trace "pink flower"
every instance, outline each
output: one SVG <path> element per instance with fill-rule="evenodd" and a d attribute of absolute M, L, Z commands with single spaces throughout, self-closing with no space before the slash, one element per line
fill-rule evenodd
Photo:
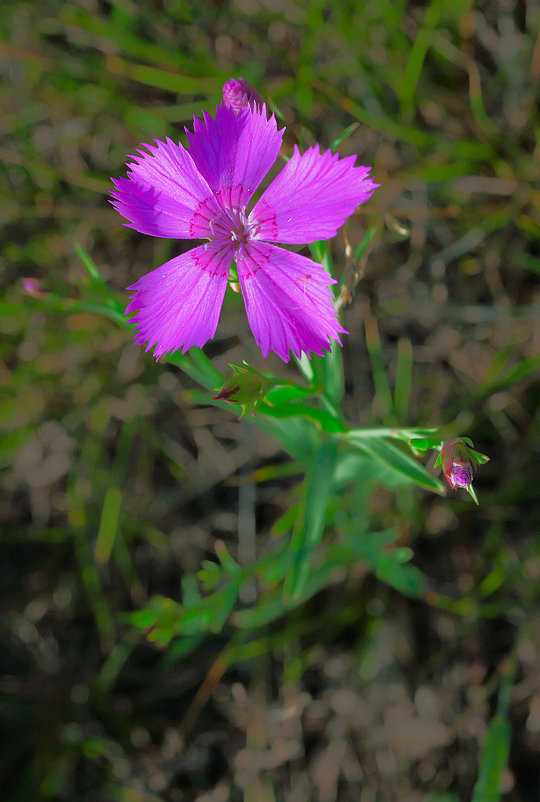
<path fill-rule="evenodd" d="M 255 103 L 262 105 L 264 101 L 261 95 L 243 78 L 239 77 L 238 79 L 232 78 L 223 85 L 223 100 L 226 106 L 230 108 L 237 114 L 243 109 L 250 106 L 252 109 Z"/>
<path fill-rule="evenodd" d="M 129 288 L 135 291 L 125 313 L 135 312 L 136 342 L 153 348 L 156 359 L 181 348 L 183 353 L 193 346 L 201 347 L 215 334 L 231 265 L 234 260 L 251 330 L 265 358 L 271 349 L 287 362 L 291 349 L 298 358 L 302 352 L 321 354 L 344 330 L 337 319 L 329 286 L 335 282 L 322 266 L 295 252 L 278 247 L 273 243 L 302 244 L 332 237 L 350 214 L 370 197 L 377 185 L 369 178 L 370 167 L 354 167 L 355 156 L 342 159 L 328 151 L 321 154 L 317 145 L 301 155 L 296 146 L 292 157 L 251 209 L 247 208 L 257 188 L 277 158 L 282 142 L 283 130 L 278 131 L 274 116 L 267 120 L 265 107 L 246 108 L 237 115 L 223 104 L 216 111 L 215 120 L 203 112 L 203 122 L 194 117 L 194 132 L 187 131 L 189 149 L 170 140 L 143 147 L 128 165 L 128 178 L 112 179 L 115 186 L 111 203 L 136 231 L 153 236 L 207 241 L 146 274 Z"/>

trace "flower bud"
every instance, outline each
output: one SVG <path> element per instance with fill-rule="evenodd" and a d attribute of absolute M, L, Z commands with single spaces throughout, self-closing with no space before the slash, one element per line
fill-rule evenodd
<path fill-rule="evenodd" d="M 473 449 L 473 443 L 467 436 L 453 440 L 443 442 L 440 453 L 435 465 L 441 464 L 445 477 L 452 489 L 464 488 L 470 494 L 477 505 L 479 503 L 472 485 L 477 466 L 489 461 L 489 457 Z"/>
<path fill-rule="evenodd" d="M 441 451 L 441 461 L 445 477 L 452 488 L 453 489 L 463 488 L 468 489 L 472 482 L 475 472 L 475 466 L 470 454 L 470 450 L 464 441 L 459 438 L 455 440 L 444 442 Z"/>
<path fill-rule="evenodd" d="M 250 409 L 254 412 L 263 399 L 265 394 L 273 383 L 247 365 L 243 366 L 231 365 L 236 374 L 231 379 L 227 380 L 217 395 L 212 400 L 221 400 L 242 405 L 244 415 Z"/>
<path fill-rule="evenodd" d="M 233 403 L 237 403 L 244 404 L 249 403 L 259 394 L 261 389 L 259 381 L 256 376 L 247 374 L 242 376 L 236 376 L 226 382 L 218 394 L 214 398 L 214 400 L 224 400 Z"/>
<path fill-rule="evenodd" d="M 236 115 L 242 110 L 248 106 L 252 108 L 255 103 L 261 105 L 264 103 L 262 96 L 246 81 L 241 77 L 237 79 L 232 78 L 223 85 L 223 98 L 225 105 L 233 110 Z"/>

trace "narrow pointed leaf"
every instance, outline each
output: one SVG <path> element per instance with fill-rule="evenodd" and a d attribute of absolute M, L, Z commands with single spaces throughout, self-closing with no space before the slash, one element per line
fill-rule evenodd
<path fill-rule="evenodd" d="M 366 454 L 383 463 L 415 484 L 437 493 L 444 494 L 444 488 L 441 482 L 427 471 L 424 466 L 396 445 L 382 438 L 367 438 L 360 442 L 351 441 Z"/>

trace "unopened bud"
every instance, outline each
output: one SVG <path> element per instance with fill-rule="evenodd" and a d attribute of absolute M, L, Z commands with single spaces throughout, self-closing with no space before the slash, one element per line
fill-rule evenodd
<path fill-rule="evenodd" d="M 475 472 L 475 466 L 469 455 L 469 447 L 460 439 L 444 442 L 441 451 L 441 461 L 445 477 L 450 485 L 454 489 L 463 488 L 468 489 L 472 482 Z"/>
<path fill-rule="evenodd" d="M 227 380 L 219 392 L 212 400 L 221 400 L 242 405 L 244 414 L 250 409 L 254 411 L 261 402 L 272 383 L 262 375 L 247 365 L 242 366 L 230 365 L 236 373 L 231 379 Z"/>
<path fill-rule="evenodd" d="M 466 489 L 477 504 L 478 502 L 475 492 L 472 486 L 472 482 L 475 475 L 477 466 L 489 460 L 487 456 L 474 450 L 472 441 L 468 438 L 459 438 L 443 442 L 440 454 L 436 464 L 441 464 L 446 479 L 452 489 Z"/>
<path fill-rule="evenodd" d="M 262 105 L 264 101 L 261 95 L 246 81 L 241 77 L 237 79 L 232 78 L 223 85 L 223 98 L 225 105 L 233 110 L 236 115 L 245 108 L 249 107 L 253 108 L 254 104 Z"/>
<path fill-rule="evenodd" d="M 250 402 L 254 396 L 260 392 L 260 384 L 255 376 L 246 375 L 241 383 L 236 377 L 227 381 L 223 386 L 219 393 L 214 398 L 214 400 L 224 400 L 233 403 L 245 404 Z"/>

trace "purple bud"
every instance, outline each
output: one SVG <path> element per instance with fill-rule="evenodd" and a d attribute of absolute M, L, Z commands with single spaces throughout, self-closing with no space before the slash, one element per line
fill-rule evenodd
<path fill-rule="evenodd" d="M 261 95 L 246 81 L 240 77 L 238 79 L 232 78 L 223 85 L 223 98 L 225 105 L 233 110 L 236 115 L 243 109 L 249 106 L 252 108 L 255 103 L 262 105 L 264 101 Z"/>
<path fill-rule="evenodd" d="M 441 451 L 441 461 L 445 477 L 452 489 L 464 488 L 468 490 L 473 480 L 475 472 L 475 465 L 472 457 L 472 453 L 468 446 L 461 438 L 455 440 L 444 442 Z"/>
<path fill-rule="evenodd" d="M 44 297 L 47 293 L 42 287 L 41 281 L 39 279 L 31 277 L 23 277 L 22 279 L 23 291 L 27 294 L 33 297 Z"/>

